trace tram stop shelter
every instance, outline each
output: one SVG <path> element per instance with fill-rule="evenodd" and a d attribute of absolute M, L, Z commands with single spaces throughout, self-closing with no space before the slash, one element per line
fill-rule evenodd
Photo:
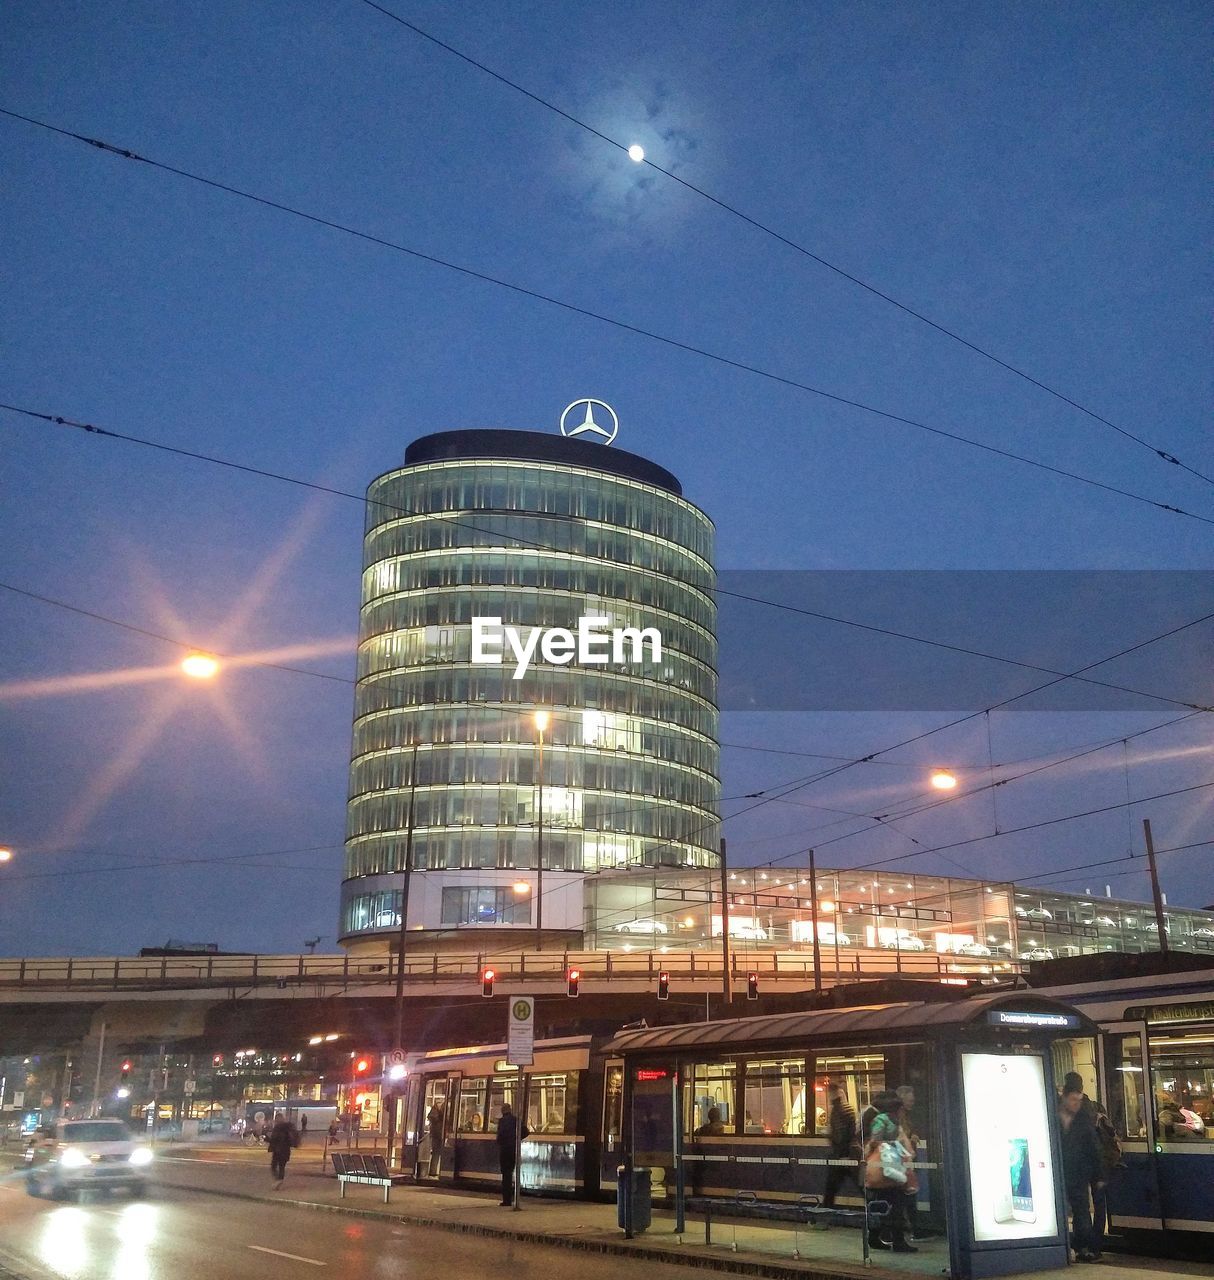
<path fill-rule="evenodd" d="M 856 1154 L 837 1156 L 830 1150 L 831 1112 L 841 1096 L 864 1126 L 866 1110 L 880 1093 L 897 1089 L 909 1103 L 907 1125 L 915 1140 L 915 1191 L 906 1193 L 904 1207 L 919 1253 L 898 1256 L 899 1268 L 961 1279 L 1029 1272 L 1068 1265 L 1067 1216 L 1060 1157 L 1058 1109 L 1051 1043 L 1097 1032 L 1088 1018 L 1069 1005 L 1027 992 L 937 1002 L 919 1001 L 827 1009 L 621 1031 L 606 1044 L 609 1096 L 614 1082 L 620 1101 L 621 1188 L 636 1186 L 634 1171 L 649 1169 L 655 1200 L 674 1210 L 677 1230 L 698 1241 L 698 1214 L 728 1225 L 734 1206 L 734 1233 L 770 1211 L 774 1229 L 794 1205 L 804 1208 L 796 1238 L 797 1256 L 861 1260 L 864 1198 Z M 840 1212 L 834 1217 L 818 1208 L 825 1196 Z M 837 1228 L 819 1236 L 803 1230 L 813 1225 Z M 630 1213 L 621 1209 L 621 1225 L 630 1230 Z"/>

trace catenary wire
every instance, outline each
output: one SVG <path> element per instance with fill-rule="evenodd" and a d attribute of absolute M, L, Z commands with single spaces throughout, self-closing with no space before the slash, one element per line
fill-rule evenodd
<path fill-rule="evenodd" d="M 859 276 L 834 263 L 725 200 L 680 176 L 646 156 L 641 163 L 728 214 L 983 358 L 1145 449 L 1164 462 L 1178 467 L 1208 484 L 1214 485 L 1214 479 L 1136 433 L 1120 425 L 1032 375 L 1023 369 Z M 629 144 L 613 138 L 575 115 L 373 0 L 361 0 L 368 7 L 505 86 L 625 154 L 629 153 Z"/>
<path fill-rule="evenodd" d="M 73 420 L 0 401 L 0 409 L 32 419 L 218 466 L 356 501 L 364 507 L 369 503 L 365 497 L 346 490 L 320 485 L 284 474 L 246 466 L 226 459 L 156 442 L 89 423 Z M 715 595 L 893 639 L 908 641 L 949 652 L 1057 676 L 1066 674 L 1055 669 L 881 626 L 714 586 L 710 592 Z M 440 521 L 449 527 L 462 529 L 489 538 L 505 540 L 528 549 L 564 553 L 566 549 L 526 539 L 517 534 L 504 534 L 443 513 L 417 513 L 377 499 L 373 505 L 402 515 Z M 1083 676 L 1069 677 L 1094 686 L 1194 709 L 1210 710 L 1198 704 Z M 584 559 L 615 565 L 611 557 L 579 552 Z M 699 584 L 681 579 L 675 580 L 703 591 Z"/>
<path fill-rule="evenodd" d="M 1176 515 L 1213 526 L 1214 519 L 1089 476 L 916 419 L 901 415 L 690 343 L 639 326 L 508 280 L 434 255 L 229 184 L 0 106 L 0 115 L 81 143 L 117 157 L 130 160 L 357 239 L 509 291 L 705 359 L 891 422 L 1064 478 Z"/>

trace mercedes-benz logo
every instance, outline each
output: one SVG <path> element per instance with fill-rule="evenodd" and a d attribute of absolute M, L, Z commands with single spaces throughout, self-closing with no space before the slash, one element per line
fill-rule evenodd
<path fill-rule="evenodd" d="M 573 401 L 563 412 L 560 419 L 560 430 L 562 435 L 572 439 L 587 435 L 599 438 L 604 445 L 609 445 L 617 437 L 619 426 L 618 417 L 613 409 L 602 400 L 591 398 L 583 398 Z M 595 405 L 602 409 L 610 420 L 610 430 L 595 419 Z M 584 409 L 584 417 L 579 421 L 573 411 Z"/>

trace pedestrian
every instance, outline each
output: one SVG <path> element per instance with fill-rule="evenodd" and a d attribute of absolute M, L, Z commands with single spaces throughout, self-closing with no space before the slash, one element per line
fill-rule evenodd
<path fill-rule="evenodd" d="M 1104 1192 L 1104 1173 L 1100 1147 L 1091 1113 L 1083 1109 L 1084 1094 L 1081 1087 L 1076 1087 L 1073 1082 L 1066 1082 L 1064 1087 L 1059 1113 L 1061 1133 L 1061 1150 L 1066 1198 L 1070 1208 L 1072 1222 L 1071 1243 L 1078 1261 L 1095 1261 L 1100 1255 L 1094 1236 L 1089 1196 L 1093 1189 Z"/>
<path fill-rule="evenodd" d="M 895 1092 L 882 1092 L 873 1099 L 874 1114 L 870 1122 L 868 1139 L 865 1149 L 866 1174 L 865 1179 L 866 1201 L 885 1200 L 890 1204 L 889 1216 L 890 1242 L 885 1241 L 878 1229 L 870 1229 L 868 1237 L 870 1249 L 909 1253 L 919 1252 L 906 1238 L 907 1220 L 907 1196 L 906 1185 L 911 1155 L 901 1140 L 903 1133 L 901 1126 L 902 1099 Z M 890 1176 L 885 1170 L 899 1165 L 901 1179 Z"/>
<path fill-rule="evenodd" d="M 340 1124 L 335 1116 L 331 1121 L 328 1130 L 328 1138 L 330 1145 L 337 1142 L 340 1132 Z"/>
<path fill-rule="evenodd" d="M 274 1178 L 281 1184 L 285 1176 L 285 1171 L 292 1149 L 299 1145 L 300 1135 L 294 1124 L 284 1115 L 280 1115 L 275 1121 L 266 1143 L 271 1153 L 271 1171 Z"/>
<path fill-rule="evenodd" d="M 300 1121 L 299 1128 L 301 1139 L 306 1135 L 308 1127 L 308 1115 L 304 1112 L 300 1117 Z"/>
<path fill-rule="evenodd" d="M 828 1167 L 822 1205 L 826 1208 L 833 1208 L 839 1189 L 848 1177 L 856 1180 L 859 1149 L 857 1138 L 858 1127 L 856 1114 L 849 1102 L 842 1084 L 834 1083 L 829 1086 L 828 1138 L 831 1163 Z"/>
<path fill-rule="evenodd" d="M 1062 1097 L 1069 1091 L 1082 1093 L 1081 1109 L 1093 1123 L 1101 1159 L 1101 1178 L 1092 1182 L 1090 1190 L 1092 1205 L 1092 1228 L 1088 1248 L 1098 1259 L 1101 1255 L 1103 1242 L 1107 1226 L 1107 1206 L 1106 1183 L 1108 1175 L 1116 1168 L 1122 1167 L 1122 1148 L 1116 1131 L 1103 1105 L 1084 1093 L 1082 1078 L 1078 1072 L 1070 1071 L 1064 1078 Z"/>
<path fill-rule="evenodd" d="M 430 1149 L 428 1173 L 430 1177 L 437 1178 L 439 1173 L 442 1148 L 445 1134 L 445 1115 L 443 1099 L 437 1099 L 427 1113 L 427 1126 L 430 1144 Z"/>
<path fill-rule="evenodd" d="M 910 1241 L 916 1242 L 933 1238 L 935 1234 L 920 1223 L 918 1199 L 919 1187 L 918 1171 L 913 1167 L 921 1140 L 915 1129 L 912 1114 L 916 1099 L 914 1087 L 909 1085 L 900 1085 L 895 1091 L 902 1101 L 900 1120 L 902 1132 L 901 1141 L 910 1154 L 910 1164 L 904 1202 Z"/>
<path fill-rule="evenodd" d="M 504 1102 L 496 1128 L 496 1139 L 499 1155 L 499 1167 L 501 1175 L 502 1207 L 512 1207 L 514 1199 L 514 1184 L 516 1168 L 516 1150 L 519 1138 L 518 1119 L 513 1113 L 510 1104 Z M 525 1140 L 529 1135 L 528 1128 L 524 1122 L 520 1135 Z"/>

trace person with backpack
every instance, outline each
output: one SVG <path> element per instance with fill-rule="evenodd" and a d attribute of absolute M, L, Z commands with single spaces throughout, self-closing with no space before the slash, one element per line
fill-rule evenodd
<path fill-rule="evenodd" d="M 279 1114 L 275 1121 L 266 1142 L 271 1155 L 271 1172 L 276 1181 L 281 1184 L 285 1176 L 285 1170 L 292 1150 L 300 1145 L 299 1131 L 285 1114 Z"/>
<path fill-rule="evenodd" d="M 889 1217 L 890 1241 L 886 1241 L 876 1227 L 868 1232 L 869 1249 L 915 1254 L 919 1250 L 907 1241 L 907 1183 L 911 1155 L 902 1142 L 903 1131 L 901 1126 L 902 1100 L 895 1092 L 882 1092 L 873 1099 L 874 1114 L 868 1128 L 868 1138 L 864 1148 L 866 1201 L 886 1200 L 890 1205 Z"/>
<path fill-rule="evenodd" d="M 1072 1217 L 1071 1241 L 1078 1261 L 1086 1262 L 1099 1260 L 1101 1240 L 1095 1234 L 1092 1214 L 1089 1205 L 1089 1195 L 1094 1192 L 1103 1195 L 1104 1179 L 1102 1158 L 1093 1118 L 1094 1108 L 1083 1109 L 1084 1096 L 1081 1085 L 1068 1081 L 1064 1085 L 1059 1111 L 1062 1162 L 1066 1197 Z"/>

